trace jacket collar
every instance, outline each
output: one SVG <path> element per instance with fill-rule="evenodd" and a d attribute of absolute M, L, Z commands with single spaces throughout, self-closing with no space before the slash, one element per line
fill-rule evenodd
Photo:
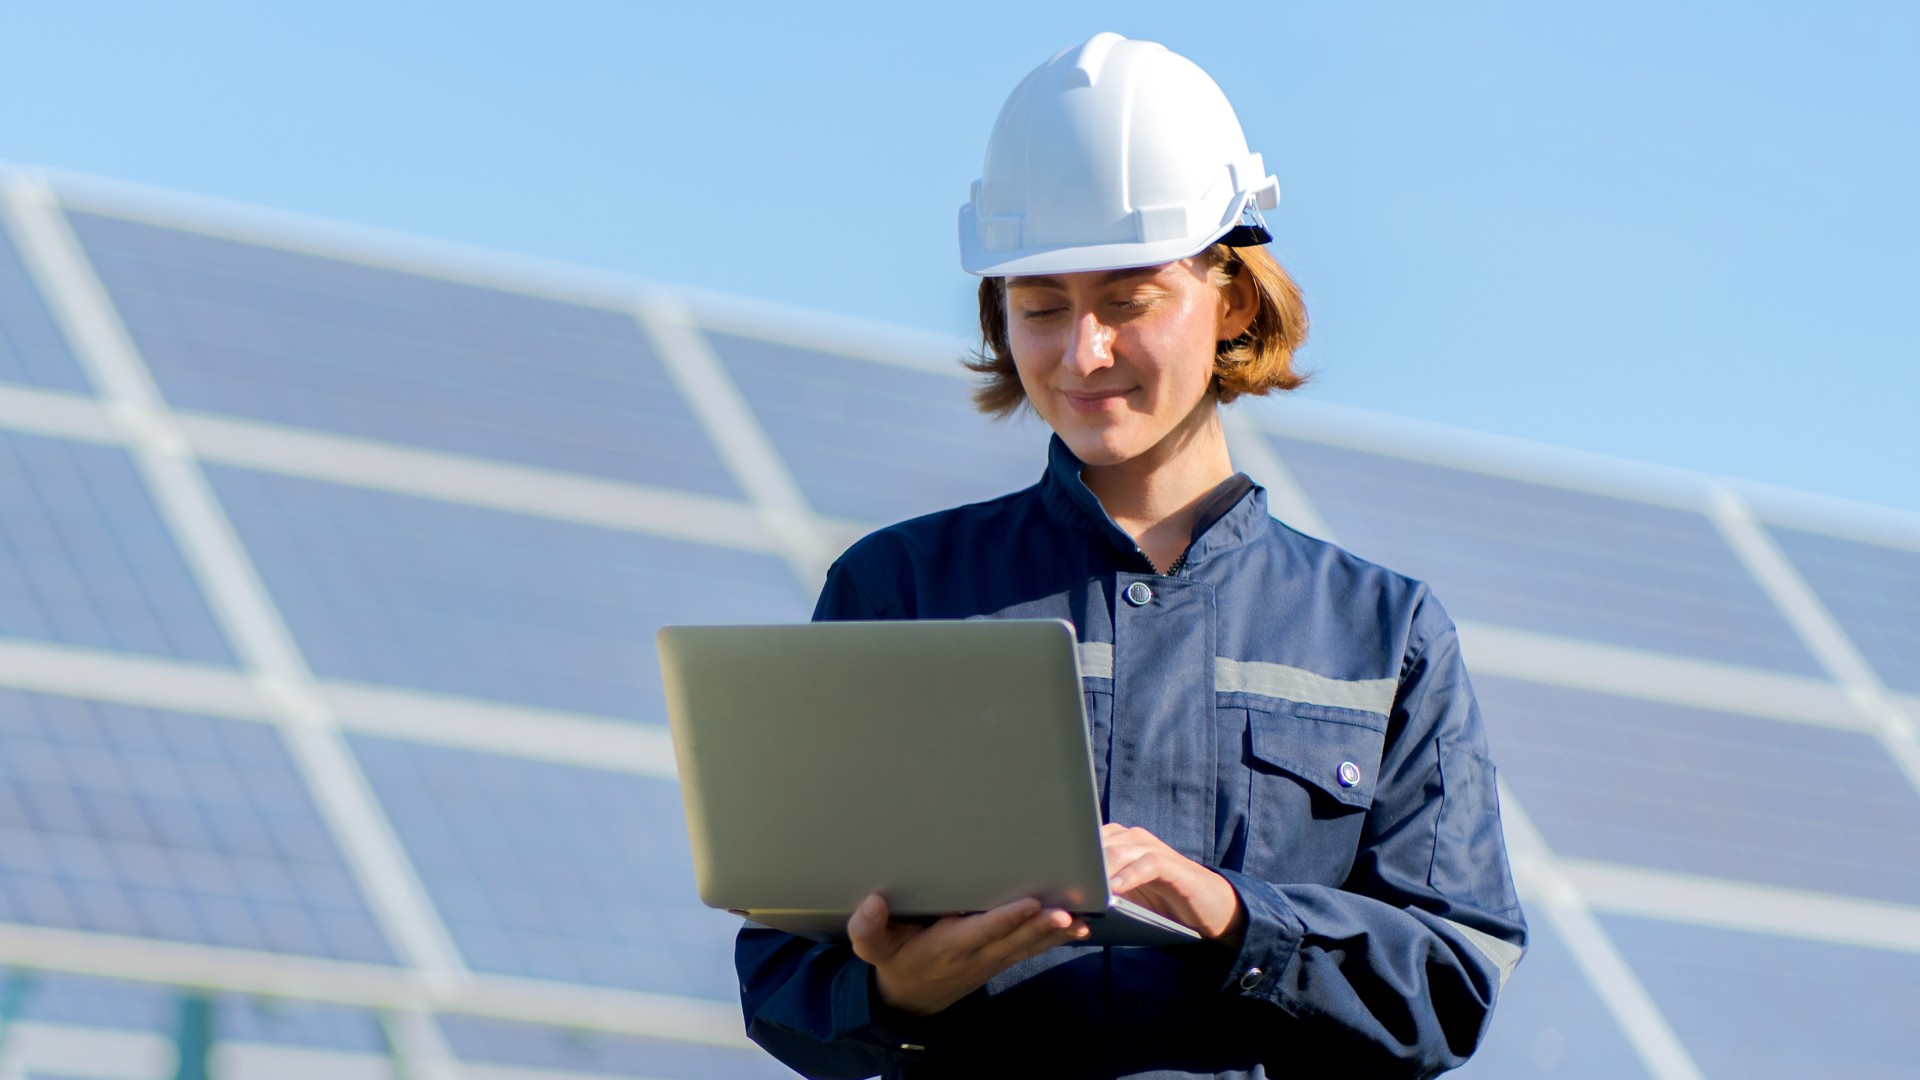
<path fill-rule="evenodd" d="M 1040 486 L 1044 502 L 1058 516 L 1078 527 L 1091 531 L 1110 547 L 1122 561 L 1144 572 L 1153 570 L 1135 540 L 1115 523 L 1082 479 L 1083 464 L 1056 434 L 1050 438 L 1047 470 Z M 1265 490 L 1243 473 L 1236 473 L 1211 491 L 1201 504 L 1182 566 L 1189 571 L 1213 556 L 1249 542 L 1267 519 Z"/>

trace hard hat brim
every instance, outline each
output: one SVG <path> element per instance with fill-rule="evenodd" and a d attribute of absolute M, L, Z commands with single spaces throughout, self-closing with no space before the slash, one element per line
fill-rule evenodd
<path fill-rule="evenodd" d="M 1220 241 L 1235 226 L 1225 225 L 1197 240 L 1189 237 L 1144 244 L 1137 242 L 1071 246 L 1017 252 L 1011 259 L 998 252 L 988 252 L 979 244 L 975 230 L 964 222 L 960 232 L 962 267 L 968 273 L 982 277 L 1034 276 L 1112 270 L 1164 264 L 1192 256 Z"/>
<path fill-rule="evenodd" d="M 965 222 L 960 228 L 960 267 L 975 277 L 1034 277 L 1056 273 L 1083 273 L 1135 267 L 1150 267 L 1195 256 L 1219 243 L 1233 248 L 1256 248 L 1274 239 L 1263 225 L 1228 225 L 1199 243 L 1186 236 L 1154 244 L 1095 244 L 1065 248 L 1049 248 L 1040 252 L 1021 252 L 1016 258 L 993 261 L 995 254 L 979 250 L 979 240 Z"/>

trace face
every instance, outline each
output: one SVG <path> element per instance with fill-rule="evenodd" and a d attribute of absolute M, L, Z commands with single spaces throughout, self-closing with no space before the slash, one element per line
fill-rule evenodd
<path fill-rule="evenodd" d="M 1238 337 L 1253 320 L 1252 288 L 1241 278 L 1223 289 L 1210 280 L 1205 255 L 1153 267 L 1009 279 L 1007 286 L 1008 341 L 1028 401 L 1082 462 L 1090 466 L 1119 465 L 1180 443 L 1176 436 L 1212 420 L 1214 403 L 1209 393 L 1217 342 Z"/>

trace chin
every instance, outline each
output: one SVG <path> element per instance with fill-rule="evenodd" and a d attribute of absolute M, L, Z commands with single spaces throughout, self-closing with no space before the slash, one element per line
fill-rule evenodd
<path fill-rule="evenodd" d="M 1068 447 L 1083 464 L 1090 466 L 1109 466 L 1123 463 L 1137 456 L 1146 448 L 1137 438 L 1129 438 L 1127 432 L 1115 430 L 1062 430 L 1055 428 Z"/>

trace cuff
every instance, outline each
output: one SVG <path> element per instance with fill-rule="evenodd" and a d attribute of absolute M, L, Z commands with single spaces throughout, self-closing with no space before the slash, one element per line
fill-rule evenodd
<path fill-rule="evenodd" d="M 1286 981 L 1282 976 L 1297 954 L 1305 929 L 1303 922 L 1291 904 L 1275 885 L 1231 870 L 1217 870 L 1236 890 L 1246 915 L 1245 932 L 1239 949 L 1220 988 L 1222 992 L 1256 1000 L 1276 1002 Z"/>
<path fill-rule="evenodd" d="M 844 1037 L 878 1046 L 910 1057 L 928 1052 L 941 1027 L 938 1017 L 917 1017 L 894 1010 L 882 1000 L 874 983 L 874 967 L 856 958 L 835 974 L 832 991 L 835 1026 Z"/>

